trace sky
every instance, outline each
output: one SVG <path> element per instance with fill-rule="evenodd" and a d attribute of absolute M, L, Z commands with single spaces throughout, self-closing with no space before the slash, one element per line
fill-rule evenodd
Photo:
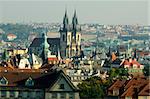
<path fill-rule="evenodd" d="M 66 8 L 68 15 L 70 24 L 72 19 L 74 11 L 76 8 L 79 23 L 83 24 L 84 23 L 89 23 L 110 24 L 134 24 L 149 25 L 150 21 L 148 17 L 150 16 L 149 12 L 150 6 L 150 2 L 147 2 L 150 0 L 0 0 L 0 23 L 4 22 L 5 23 L 9 22 L 20 23 L 25 22 L 23 23 L 36 22 L 57 23 L 62 23 L 62 21 Z"/>

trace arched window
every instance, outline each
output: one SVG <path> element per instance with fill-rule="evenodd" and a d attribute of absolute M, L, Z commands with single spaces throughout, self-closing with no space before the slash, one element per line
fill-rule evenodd
<path fill-rule="evenodd" d="M 80 38 L 79 34 L 78 37 L 77 41 L 79 41 L 79 36 Z"/>
<path fill-rule="evenodd" d="M 26 86 L 34 86 L 34 82 L 32 78 L 30 77 L 26 80 L 25 85 Z"/>
<path fill-rule="evenodd" d="M 65 35 L 63 33 L 63 41 L 65 41 Z"/>

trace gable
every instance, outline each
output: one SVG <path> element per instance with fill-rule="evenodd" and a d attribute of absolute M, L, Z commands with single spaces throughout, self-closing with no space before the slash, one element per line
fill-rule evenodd
<path fill-rule="evenodd" d="M 26 86 L 34 86 L 34 82 L 32 78 L 30 77 L 26 80 L 25 85 Z"/>
<path fill-rule="evenodd" d="M 64 76 L 61 75 L 59 78 L 51 88 L 49 91 L 73 91 L 73 89 L 70 85 L 69 83 Z"/>
<path fill-rule="evenodd" d="M 19 64 L 19 68 L 22 69 L 26 68 L 29 69 L 31 68 L 30 64 L 28 60 L 29 59 L 21 59 Z"/>
<path fill-rule="evenodd" d="M 0 80 L 0 85 L 7 85 L 8 84 L 8 80 L 4 77 L 3 76 Z"/>

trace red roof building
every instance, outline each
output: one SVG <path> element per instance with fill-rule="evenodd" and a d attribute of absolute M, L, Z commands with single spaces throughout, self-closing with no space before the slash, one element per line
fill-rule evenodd
<path fill-rule="evenodd" d="M 136 75 L 143 75 L 143 72 L 144 66 L 141 64 L 135 59 L 130 58 L 130 59 L 123 60 L 123 63 L 122 61 L 121 66 L 123 66 L 123 67 L 128 69 L 128 73 L 134 75 L 138 76 Z"/>
<path fill-rule="evenodd" d="M 11 33 L 10 32 L 7 36 L 8 41 L 9 40 L 13 40 L 17 38 L 17 36 L 15 34 Z"/>
<path fill-rule="evenodd" d="M 144 99 L 143 97 L 147 97 L 146 99 L 149 99 L 150 95 L 149 92 L 150 94 L 150 85 L 149 78 L 141 77 L 135 77 L 137 78 L 133 78 L 129 80 L 116 80 L 107 90 L 108 93 L 107 94 L 110 98 L 111 99 L 112 96 L 112 99 L 115 95 L 117 98 L 118 99 L 128 99 L 126 98 L 133 99 Z"/>

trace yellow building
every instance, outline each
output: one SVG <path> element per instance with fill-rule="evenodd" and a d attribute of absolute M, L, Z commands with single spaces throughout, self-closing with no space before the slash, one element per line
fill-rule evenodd
<path fill-rule="evenodd" d="M 8 50 L 8 55 L 11 56 L 16 56 L 18 54 L 23 55 L 27 53 L 28 51 L 28 49 L 11 49 L 13 50 Z"/>

